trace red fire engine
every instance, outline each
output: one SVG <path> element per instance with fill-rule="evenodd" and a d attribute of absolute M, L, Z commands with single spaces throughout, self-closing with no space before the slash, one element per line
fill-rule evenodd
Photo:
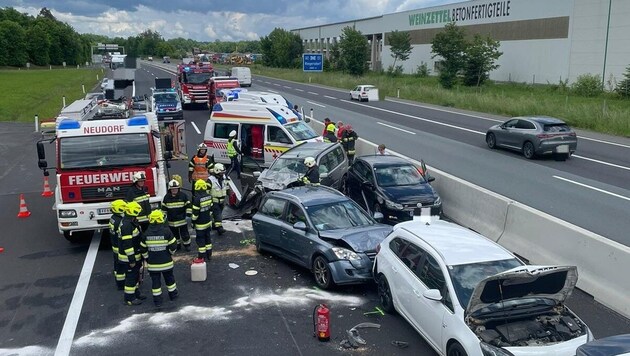
<path fill-rule="evenodd" d="M 177 86 L 178 92 L 181 99 L 182 107 L 185 109 L 194 104 L 204 104 L 208 102 L 208 94 L 209 82 L 214 72 L 212 65 L 199 63 L 197 64 L 182 64 L 178 65 L 177 76 L 178 85 Z"/>
<path fill-rule="evenodd" d="M 210 111 L 212 111 L 214 105 L 222 101 L 222 97 L 220 90 L 240 88 L 240 85 L 237 78 L 230 77 L 226 76 L 217 76 L 210 79 L 207 101 Z"/>

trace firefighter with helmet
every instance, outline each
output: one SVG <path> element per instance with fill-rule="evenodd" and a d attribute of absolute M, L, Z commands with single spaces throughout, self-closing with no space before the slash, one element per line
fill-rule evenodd
<path fill-rule="evenodd" d="M 326 126 L 326 132 L 323 138 L 324 142 L 330 143 L 334 143 L 337 142 L 337 137 L 335 133 L 335 128 L 336 130 L 335 124 L 331 123 Z"/>
<path fill-rule="evenodd" d="M 211 189 L 211 193 L 213 201 L 213 212 L 214 228 L 220 236 L 226 232 L 222 225 L 222 212 L 225 205 L 225 201 L 229 187 L 228 180 L 225 176 L 225 169 L 222 163 L 218 163 L 214 165 L 213 173 L 210 177 Z"/>
<path fill-rule="evenodd" d="M 205 143 L 198 144 L 197 154 L 191 158 L 189 164 L 188 181 L 193 184 L 197 179 L 207 180 L 213 167 L 214 163 L 214 156 L 207 156 L 207 150 L 208 148 Z M 194 184 L 193 186 L 193 195 L 194 193 Z"/>
<path fill-rule="evenodd" d="M 152 293 L 155 306 L 160 307 L 162 304 L 162 296 L 161 279 L 163 276 L 170 300 L 174 300 L 178 297 L 178 293 L 173 270 L 174 264 L 172 256 L 176 251 L 177 245 L 176 239 L 170 229 L 165 226 L 165 218 L 164 213 L 160 210 L 154 210 L 149 215 L 149 226 L 146 231 L 142 236 L 140 242 L 140 250 L 144 258 L 147 262 L 147 268 L 152 281 Z"/>
<path fill-rule="evenodd" d="M 200 179 L 195 182 L 195 190 L 198 192 L 193 196 L 192 211 L 192 218 L 193 226 L 196 232 L 196 241 L 198 248 L 198 258 L 203 259 L 210 259 L 212 252 L 212 243 L 211 238 L 212 222 L 213 198 L 208 192 L 208 185 L 205 181 Z"/>
<path fill-rule="evenodd" d="M 124 262 L 119 260 L 119 242 L 118 229 L 123 218 L 127 202 L 121 199 L 118 199 L 111 202 L 110 207 L 112 214 L 109 221 L 109 232 L 114 261 L 114 277 L 119 291 L 124 289 L 126 266 Z"/>
<path fill-rule="evenodd" d="M 139 274 L 142 263 L 140 248 L 141 231 L 137 218 L 142 212 L 142 208 L 139 203 L 133 201 L 126 204 L 125 210 L 125 214 L 119 226 L 118 233 L 120 239 L 119 252 L 119 259 L 125 263 L 126 269 L 124 288 L 124 304 L 131 306 L 141 304 L 146 297 L 141 294 L 139 290 Z"/>
<path fill-rule="evenodd" d="M 167 183 L 169 192 L 164 196 L 161 206 L 162 211 L 166 214 L 168 226 L 175 237 L 177 241 L 177 248 L 179 251 L 182 243 L 186 251 L 190 251 L 191 238 L 188 230 L 187 217 L 191 217 L 191 203 L 186 193 L 182 192 L 180 184 L 177 180 L 173 179 Z"/>
<path fill-rule="evenodd" d="M 342 134 L 341 139 L 343 147 L 347 155 L 349 165 L 353 163 L 354 157 L 356 152 L 355 148 L 355 144 L 358 139 L 358 135 L 353 129 L 351 125 L 346 125 Z"/>
<path fill-rule="evenodd" d="M 239 147 L 238 142 L 236 138 L 237 134 L 236 130 L 233 130 L 229 133 L 229 137 L 227 143 L 227 155 L 231 162 L 231 170 L 235 170 L 237 174 L 237 178 L 240 179 L 241 177 L 241 169 L 239 159 L 239 157 L 242 153 Z"/>
<path fill-rule="evenodd" d="M 148 215 L 151 210 L 148 189 L 145 185 L 146 180 L 146 176 L 144 172 L 134 172 L 132 179 L 133 183 L 127 192 L 125 199 L 127 203 L 134 202 L 138 203 L 140 205 L 141 209 L 140 213 L 136 216 L 137 220 L 143 232 L 148 226 Z"/>
<path fill-rule="evenodd" d="M 314 157 L 306 157 L 304 160 L 304 165 L 308 168 L 301 180 L 305 184 L 320 185 L 320 179 L 319 168 Z"/>

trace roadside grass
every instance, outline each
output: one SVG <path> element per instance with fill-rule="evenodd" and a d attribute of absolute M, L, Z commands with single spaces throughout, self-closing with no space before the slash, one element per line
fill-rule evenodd
<path fill-rule="evenodd" d="M 520 83 L 496 83 L 490 82 L 479 88 L 459 86 L 451 90 L 441 88 L 436 77 L 421 78 L 411 75 L 392 77 L 378 73 L 370 73 L 357 77 L 337 72 L 305 73 L 298 69 L 279 69 L 255 65 L 251 67 L 254 74 L 305 83 L 319 84 L 349 90 L 359 84 L 372 84 L 379 88 L 379 93 L 382 99 L 386 96 L 395 98 L 400 89 L 400 98 L 437 105 L 505 116 L 544 115 L 561 118 L 574 127 L 599 132 L 630 137 L 630 100 L 624 100 L 612 93 L 605 93 L 597 97 L 588 98 L 575 95 L 557 85 L 535 85 Z"/>
<path fill-rule="evenodd" d="M 84 84 L 86 92 L 90 92 L 97 82 L 96 75 L 102 78 L 101 69 L 75 69 L 31 70 L 0 70 L 0 117 L 0 121 L 27 122 L 32 122 L 35 114 L 39 115 L 40 119 L 50 118 L 56 116 L 62 108 L 62 98 L 65 94 L 67 105 L 84 96 L 81 85 Z"/>

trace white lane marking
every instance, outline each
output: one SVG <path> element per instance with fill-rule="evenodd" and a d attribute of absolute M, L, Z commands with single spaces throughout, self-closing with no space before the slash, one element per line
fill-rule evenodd
<path fill-rule="evenodd" d="M 268 91 L 274 93 L 278 94 L 279 92 L 276 91 L 271 89 L 268 89 Z"/>
<path fill-rule="evenodd" d="M 82 308 L 98 251 L 101 235 L 95 232 L 92 238 L 73 296 L 55 352 L 54 356 L 66 356 L 70 354 L 71 349 Z"/>
<path fill-rule="evenodd" d="M 155 76 L 156 80 L 158 77 L 159 76 Z"/>
<path fill-rule="evenodd" d="M 308 91 L 309 94 L 315 95 L 319 95 L 319 94 L 314 92 Z"/>
<path fill-rule="evenodd" d="M 196 124 L 192 121 L 191 122 L 191 123 L 193 127 L 198 134 L 202 134 L 201 133 L 199 129 Z"/>
<path fill-rule="evenodd" d="M 401 101 L 394 99 L 386 99 L 386 101 L 394 102 L 400 104 L 424 108 L 433 110 L 446 112 L 454 114 L 472 117 L 490 121 L 501 123 L 506 121 L 507 119 L 506 120 L 502 120 L 494 119 L 477 115 L 470 114 L 449 110 L 437 108 L 429 106 Z"/>
<path fill-rule="evenodd" d="M 381 122 L 377 122 L 377 124 L 391 128 L 397 130 L 410 134 L 415 135 L 417 134 L 414 132 L 403 129 L 387 124 Z"/>
<path fill-rule="evenodd" d="M 571 157 L 581 159 L 590 161 L 594 162 L 613 167 L 630 171 L 630 167 L 623 166 L 607 162 L 594 159 L 578 155 L 573 154 Z"/>
<path fill-rule="evenodd" d="M 619 198 L 629 201 L 630 201 L 630 198 L 598 188 L 588 185 L 574 181 L 569 179 L 554 175 L 553 177 L 557 179 L 571 183 L 580 186 L 600 192 L 606 194 Z"/>
<path fill-rule="evenodd" d="M 321 107 L 325 108 L 326 106 L 310 101 L 308 101 L 306 102 L 320 107 Z"/>
<path fill-rule="evenodd" d="M 274 83 L 272 84 L 275 86 L 282 86 L 280 84 Z"/>
<path fill-rule="evenodd" d="M 295 90 L 300 92 L 304 92 L 304 90 L 297 88 L 295 88 Z"/>
<path fill-rule="evenodd" d="M 612 145 L 625 148 L 630 148 L 630 145 L 626 145 L 618 143 L 602 140 L 586 137 L 582 136 L 578 136 L 579 141 L 580 140 L 582 139 L 596 142 L 606 144 Z"/>
<path fill-rule="evenodd" d="M 324 95 L 324 97 L 331 99 L 337 99 L 337 97 L 327 96 L 329 95 Z"/>
<path fill-rule="evenodd" d="M 283 86 L 283 88 L 290 89 L 292 89 L 292 87 L 288 86 Z"/>

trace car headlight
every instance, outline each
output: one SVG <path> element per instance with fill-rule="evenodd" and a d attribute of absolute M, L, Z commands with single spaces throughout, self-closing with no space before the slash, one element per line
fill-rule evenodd
<path fill-rule="evenodd" d="M 386 206 L 387 208 L 397 210 L 403 210 L 404 208 L 405 207 L 401 204 L 397 203 L 387 200 L 385 200 Z"/>
<path fill-rule="evenodd" d="M 182 107 L 181 102 L 178 102 L 176 106 L 176 111 L 181 111 L 182 109 Z"/>
<path fill-rule="evenodd" d="M 480 347 L 484 356 L 513 356 L 513 354 L 506 350 L 501 348 L 499 348 L 483 342 L 480 342 Z"/>
<path fill-rule="evenodd" d="M 339 247 L 333 247 L 332 250 L 339 259 L 352 260 L 359 260 L 360 256 L 351 250 Z"/>
<path fill-rule="evenodd" d="M 435 200 L 434 203 L 434 205 L 441 205 L 442 201 L 441 202 L 441 197 L 438 195 Z"/>
<path fill-rule="evenodd" d="M 75 210 L 59 210 L 59 217 L 62 218 L 76 218 L 77 216 L 77 214 Z"/>

